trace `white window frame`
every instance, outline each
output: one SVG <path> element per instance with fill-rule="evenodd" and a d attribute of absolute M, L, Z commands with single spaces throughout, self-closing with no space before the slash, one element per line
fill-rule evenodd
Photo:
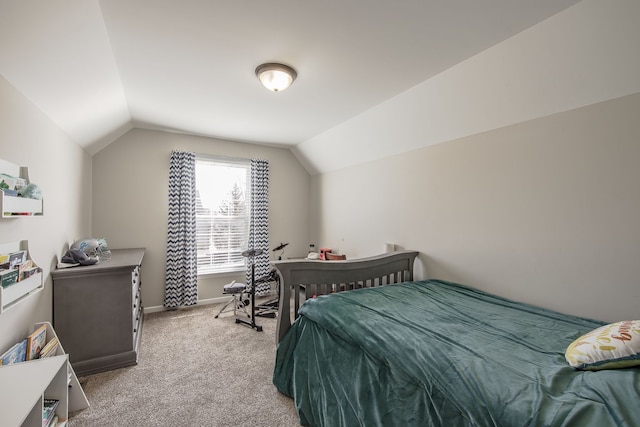
<path fill-rule="evenodd" d="M 227 274 L 241 272 L 246 270 L 246 259 L 240 254 L 248 248 L 249 229 L 251 209 L 251 160 L 235 158 L 196 154 L 196 187 L 197 191 L 196 210 L 196 235 L 198 276 Z M 222 176 L 230 178 L 237 174 L 238 178 L 233 181 L 238 185 L 243 197 L 244 210 L 241 215 L 230 215 L 220 212 L 224 207 L 220 201 L 224 199 L 229 207 L 233 200 L 230 196 L 233 183 L 224 188 L 216 185 L 215 178 L 207 182 L 205 168 L 215 168 L 223 170 Z M 224 231 L 216 235 L 220 244 L 216 246 L 215 237 L 217 227 L 223 230 L 229 226 L 229 234 L 225 235 Z M 231 242 L 231 248 L 224 246 Z M 244 183 L 240 182 L 244 177 Z"/>

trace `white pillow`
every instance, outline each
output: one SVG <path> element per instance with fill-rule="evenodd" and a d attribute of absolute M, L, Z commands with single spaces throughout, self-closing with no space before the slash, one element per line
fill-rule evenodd
<path fill-rule="evenodd" d="M 622 368 L 640 365 L 640 320 L 627 320 L 606 325 L 598 328 L 580 337 L 570 344 L 565 353 L 566 360 L 574 368 L 585 370 L 594 370 Z"/>

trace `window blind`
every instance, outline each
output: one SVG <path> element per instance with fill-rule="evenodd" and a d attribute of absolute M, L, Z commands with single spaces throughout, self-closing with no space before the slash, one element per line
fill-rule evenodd
<path fill-rule="evenodd" d="M 242 254 L 248 247 L 248 236 L 250 223 L 251 177 L 251 160 L 196 155 L 196 238 L 198 275 L 205 274 L 245 270 L 245 259 Z"/>

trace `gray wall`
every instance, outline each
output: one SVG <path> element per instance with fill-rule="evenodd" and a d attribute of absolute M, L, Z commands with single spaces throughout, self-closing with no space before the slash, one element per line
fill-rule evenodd
<path fill-rule="evenodd" d="M 640 157 L 640 94 L 629 96 L 467 137 L 380 160 L 312 177 L 312 240 L 321 245 L 336 248 L 351 258 L 381 253 L 385 242 L 420 251 L 419 276 L 457 281 L 508 297 L 570 313 L 610 321 L 637 318 L 640 304 L 640 228 L 639 161 Z"/>
<path fill-rule="evenodd" d="M 303 254 L 308 244 L 309 232 L 309 175 L 294 157 L 289 150 L 180 134 L 139 129 L 135 128 L 98 153 L 93 158 L 93 236 L 106 238 L 110 248 L 145 247 L 147 250 L 143 264 L 143 300 L 147 308 L 153 310 L 163 305 L 165 280 L 169 158 L 171 150 L 176 149 L 214 155 L 247 158 L 262 158 L 270 161 L 270 186 L 269 197 L 270 239 L 272 248 L 281 242 L 291 242 L 290 246 L 286 248 L 285 256 Z M 245 281 L 243 274 L 218 276 L 199 280 L 199 299 L 204 300 L 222 297 L 222 286 L 232 280 Z"/>
<path fill-rule="evenodd" d="M 5 79 L 0 75 L 0 158 L 15 164 L 28 167 L 31 181 L 39 185 L 44 195 L 44 215 L 40 217 L 29 217 L 0 219 L 0 242 L 28 240 L 32 258 L 43 270 L 45 290 L 19 303 L 0 315 L 0 351 L 4 351 L 31 331 L 36 321 L 51 321 L 51 281 L 49 273 L 65 250 L 67 245 L 90 231 L 90 212 L 92 168 L 90 156 L 76 144 Z"/>

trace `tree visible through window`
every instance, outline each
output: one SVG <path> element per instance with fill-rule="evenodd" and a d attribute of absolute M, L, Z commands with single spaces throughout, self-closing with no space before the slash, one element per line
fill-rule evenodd
<path fill-rule="evenodd" d="M 196 155 L 196 234 L 198 274 L 202 274 L 245 270 L 245 260 L 241 253 L 247 249 L 250 218 L 250 160 L 241 160 L 209 157 Z"/>

